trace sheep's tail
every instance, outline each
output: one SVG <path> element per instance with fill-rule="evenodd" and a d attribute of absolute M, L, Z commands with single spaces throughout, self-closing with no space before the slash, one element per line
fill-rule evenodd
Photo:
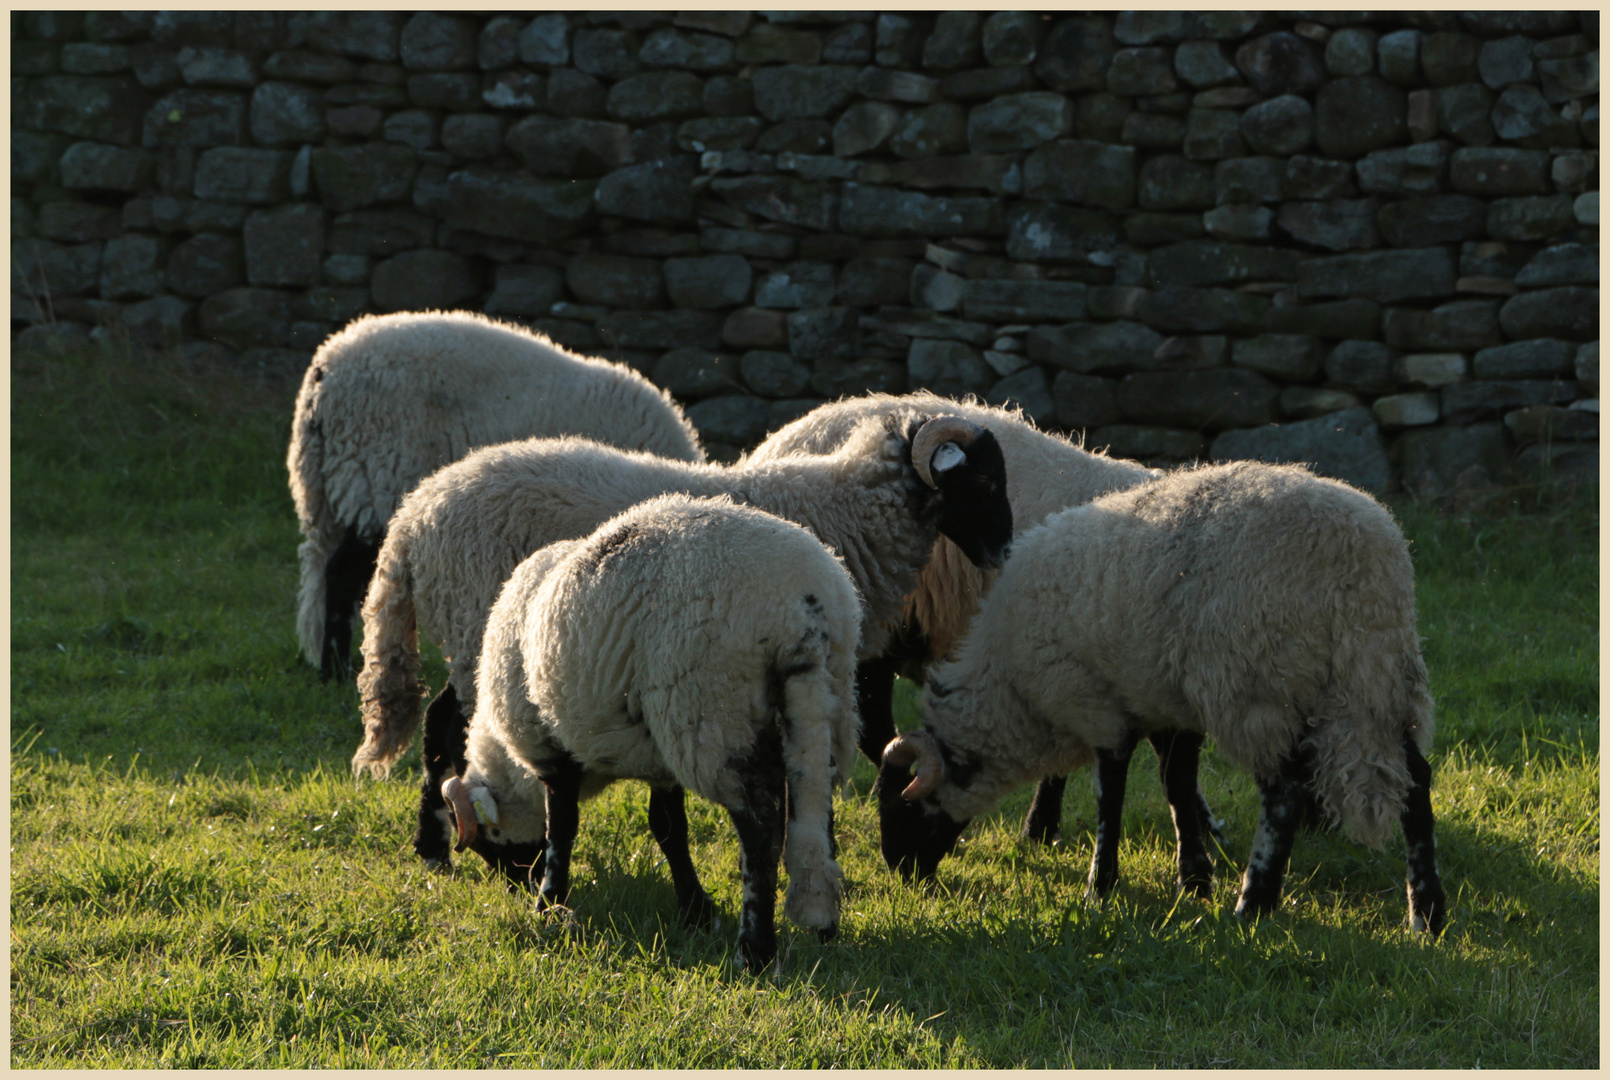
<path fill-rule="evenodd" d="M 783 753 L 788 785 L 787 814 L 784 860 L 790 882 L 784 912 L 797 925 L 830 933 L 838 924 L 842 873 L 834 857 L 832 803 L 836 774 L 849 763 L 834 760 L 834 734 L 846 709 L 854 709 L 853 701 L 841 700 L 825 663 L 817 663 L 806 670 L 785 678 L 783 692 L 785 718 Z"/>
<path fill-rule="evenodd" d="M 1328 820 L 1342 825 L 1353 841 L 1377 847 L 1389 837 L 1402 812 L 1411 781 L 1404 749 L 1405 734 L 1413 738 L 1423 751 L 1429 749 L 1434 731 L 1433 710 L 1427 674 L 1411 623 L 1406 630 L 1346 630 L 1333 657 L 1333 681 L 1314 717 L 1316 727 L 1306 741 L 1313 763 L 1313 789 Z"/>
<path fill-rule="evenodd" d="M 379 553 L 377 564 L 362 610 L 363 626 L 363 668 L 358 679 L 365 735 L 351 762 L 355 774 L 367 770 L 377 776 L 385 776 L 393 762 L 407 749 L 421 720 L 421 700 L 426 690 L 419 678 L 421 663 L 414 598 L 403 530 L 391 530 Z"/>
<path fill-rule="evenodd" d="M 298 549 L 301 565 L 296 628 L 302 651 L 309 664 L 321 666 L 324 641 L 326 597 L 326 567 L 342 536 L 325 491 L 323 472 L 324 449 L 321 426 L 318 420 L 316 397 L 321 380 L 318 363 L 309 365 L 297 398 L 287 460 L 291 491 L 304 539 Z"/>

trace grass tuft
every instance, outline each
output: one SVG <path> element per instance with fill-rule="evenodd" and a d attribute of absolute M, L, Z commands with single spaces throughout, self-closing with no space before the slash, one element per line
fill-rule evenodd
<path fill-rule="evenodd" d="M 645 826 L 647 789 L 623 782 L 583 808 L 571 913 L 543 918 L 471 860 L 449 877 L 423 873 L 409 849 L 418 750 L 386 782 L 352 781 L 346 763 L 360 733 L 353 687 L 322 684 L 298 657 L 293 632 L 297 534 L 283 467 L 293 388 L 244 375 L 95 350 L 14 361 L 12 422 L 11 1065 L 18 1067 L 1205 1067 L 1598 1067 L 1599 1059 L 1598 506 L 1591 498 L 1487 516 L 1446 516 L 1412 504 L 1396 508 L 1415 549 L 1421 630 L 1439 709 L 1433 798 L 1452 921 L 1443 941 L 1428 945 L 1406 929 L 1400 844 L 1374 852 L 1321 832 L 1300 836 L 1282 911 L 1252 926 L 1229 914 L 1258 808 L 1251 780 L 1206 752 L 1201 782 L 1230 828 L 1212 901 L 1176 898 L 1167 808 L 1145 753 L 1131 781 L 1121 886 L 1105 905 L 1083 896 L 1095 809 L 1086 778 L 1073 779 L 1058 848 L 1024 847 L 1017 838 L 1027 791 L 975 824 L 932 888 L 905 888 L 880 864 L 869 766 L 860 763 L 837 817 L 848 890 L 840 938 L 826 946 L 784 924 L 781 969 L 754 979 L 731 966 L 740 893 L 735 836 L 720 810 L 691 798 L 693 856 L 723 915 L 713 933 L 681 929 L 664 864 Z M 915 723 L 915 687 L 899 684 L 900 723 Z M 445 672 L 433 652 L 425 673 L 439 687 Z"/>

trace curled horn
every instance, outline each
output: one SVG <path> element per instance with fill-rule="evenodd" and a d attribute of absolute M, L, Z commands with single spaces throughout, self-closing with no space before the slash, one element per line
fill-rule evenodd
<path fill-rule="evenodd" d="M 916 776 L 900 795 L 907 800 L 914 800 L 932 793 L 944 777 L 944 765 L 936 739 L 930 732 L 923 730 L 900 734 L 886 746 L 883 756 L 883 765 L 901 767 L 917 762 Z"/>
<path fill-rule="evenodd" d="M 931 473 L 930 462 L 935 453 L 944 443 L 951 442 L 964 448 L 984 433 L 984 429 L 957 415 L 942 415 L 931 418 L 921 425 L 913 437 L 911 447 L 911 461 L 919 476 L 928 486 L 937 488 L 937 484 Z"/>
<path fill-rule="evenodd" d="M 458 830 L 458 842 L 455 848 L 455 852 L 462 852 L 475 840 L 478 830 L 478 821 L 470 795 L 461 778 L 453 776 L 442 783 L 441 792 L 446 802 L 452 807 Z"/>

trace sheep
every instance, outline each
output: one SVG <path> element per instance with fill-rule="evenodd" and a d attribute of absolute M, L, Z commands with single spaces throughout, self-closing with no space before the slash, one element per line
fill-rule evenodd
<path fill-rule="evenodd" d="M 946 410 L 994 431 L 1006 458 L 1008 495 L 1018 529 L 1028 528 L 1058 510 L 1082 504 L 1101 495 L 1156 480 L 1162 473 L 1132 461 L 1091 453 L 1066 438 L 1037 429 L 1017 411 L 983 405 L 975 401 L 955 402 L 922 390 L 905 396 L 874 394 L 827 404 L 777 430 L 749 455 L 750 462 L 768 461 L 786 454 L 831 452 L 860 419 L 872 414 Z M 965 559 L 951 542 L 941 536 L 905 610 L 904 628 L 886 654 L 864 662 L 858 671 L 859 706 L 862 719 L 861 751 L 877 766 L 895 731 L 892 709 L 893 680 L 898 672 L 921 684 L 930 665 L 949 654 L 965 632 L 992 578 Z M 1050 776 L 1039 781 L 1022 833 L 1030 841 L 1050 843 L 1059 831 L 1066 776 Z M 1203 799 L 1199 812 L 1216 837 L 1221 826 Z"/>
<path fill-rule="evenodd" d="M 999 566 L 1012 533 L 1004 464 L 993 434 L 957 416 L 869 416 L 832 455 L 806 455 L 732 467 L 687 463 L 610 448 L 576 437 L 518 442 L 483 449 L 427 478 L 405 499 L 391 523 L 364 606 L 364 666 L 358 679 L 366 732 L 352 767 L 382 775 L 408 745 L 419 722 L 419 630 L 433 638 L 449 662 L 449 683 L 426 710 L 423 782 L 414 848 L 429 867 L 449 868 L 448 833 L 439 783 L 462 754 L 464 725 L 475 704 L 474 672 L 487 613 L 514 565 L 541 546 L 585 535 L 607 518 L 649 497 L 673 491 L 710 496 L 724 494 L 804 525 L 844 558 L 863 598 L 862 652 L 874 656 L 883 650 L 902 601 L 941 531 L 978 563 Z"/>
<path fill-rule="evenodd" d="M 634 371 L 614 363 L 571 354 L 541 335 L 468 312 L 422 312 L 360 317 L 324 341 L 306 370 L 296 403 L 287 460 L 291 491 L 303 535 L 297 628 L 303 653 L 325 680 L 346 669 L 351 651 L 352 619 L 371 575 L 387 522 L 404 495 L 423 477 L 480 446 L 539 435 L 585 434 L 607 443 L 693 462 L 705 459 L 695 432 L 673 400 Z"/>
<path fill-rule="evenodd" d="M 727 809 L 739 834 L 744 887 L 737 959 L 756 972 L 777 955 L 773 914 L 786 811 L 787 916 L 829 941 L 837 931 L 841 877 L 832 846 L 832 795 L 855 748 L 854 670 L 861 625 L 860 597 L 844 565 L 803 527 L 731 500 L 674 494 L 648 500 L 608 520 L 585 538 L 542 547 L 515 569 L 488 615 L 464 770 L 441 785 L 463 847 L 498 846 L 505 827 L 533 835 L 532 821 L 546 822 L 539 908 L 566 904 L 579 804 L 618 779 L 641 779 L 651 784 L 650 827 L 666 856 L 684 922 L 707 926 L 715 912 L 689 857 L 682 791 L 688 788 Z M 537 810 L 532 775 L 545 789 L 543 812 Z M 676 818 L 667 828 L 662 804 L 672 809 Z"/>
<path fill-rule="evenodd" d="M 883 852 L 891 868 L 928 877 L 968 820 L 989 808 L 1009 787 L 1052 767 L 1071 768 L 1097 757 L 1098 827 L 1090 884 L 1099 896 L 1116 884 L 1120 813 L 1129 754 L 1142 733 L 1181 751 L 1163 770 L 1176 827 L 1181 885 L 1206 897 L 1212 873 L 1194 804 L 1196 748 L 1205 733 L 1228 760 L 1255 774 L 1263 806 L 1235 912 L 1254 917 L 1276 909 L 1304 791 L 1357 842 L 1379 846 L 1398 818 L 1406 837 L 1410 923 L 1435 937 L 1444 924 L 1446 901 L 1436 865 L 1426 752 L 1434 734 L 1433 709 L 1416 631 L 1413 573 L 1406 542 L 1389 512 L 1370 496 L 1297 467 L 1241 462 L 1192 468 L 1057 514 L 1022 536 L 956 658 L 933 671 L 921 700 L 924 729 L 891 742 L 878 783 Z M 905 787 L 906 765 L 919 761 L 919 778 Z"/>

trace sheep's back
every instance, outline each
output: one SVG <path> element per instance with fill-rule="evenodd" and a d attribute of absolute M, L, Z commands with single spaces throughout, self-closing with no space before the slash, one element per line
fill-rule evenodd
<path fill-rule="evenodd" d="M 388 315 L 358 320 L 326 341 L 313 362 L 322 379 L 317 406 L 325 449 L 323 468 L 329 501 L 340 519 L 372 534 L 383 528 L 402 496 L 426 475 L 479 447 L 531 436 L 585 434 L 609 444 L 646 449 L 681 460 L 703 460 L 691 427 L 671 399 L 637 373 L 610 362 L 573 355 L 540 335 L 465 312 Z"/>
<path fill-rule="evenodd" d="M 1148 482 L 1161 474 L 1136 462 L 1090 453 L 1062 436 L 1039 430 L 1018 411 L 984 405 L 974 400 L 956 401 L 922 390 L 903 396 L 873 394 L 837 401 L 821 407 L 774 432 L 746 459 L 753 462 L 773 461 L 788 454 L 831 454 L 867 416 L 888 414 L 912 419 L 944 412 L 960 416 L 993 432 L 1002 449 L 1016 531 L 1020 533 L 1056 511 L 1082 504 L 1102 494 Z M 991 583 L 992 576 L 977 568 L 949 538 L 939 537 L 918 582 L 910 607 L 936 658 L 950 653 L 965 633 Z"/>
<path fill-rule="evenodd" d="M 1250 706 L 1271 703 L 1303 711 L 1314 706 L 1331 678 L 1331 662 L 1346 633 L 1385 634 L 1409 643 L 1415 634 L 1412 572 L 1402 535 L 1386 510 L 1365 494 L 1295 467 L 1240 463 L 1179 471 L 1155 483 L 1063 512 L 1021 537 L 974 634 L 994 643 L 990 655 L 1015 665 L 1015 679 L 1041 698 L 1037 707 L 1053 714 L 1069 701 L 1108 698 L 1119 710 L 1156 721 L 1193 717 L 1209 732 L 1234 731 Z M 1223 746 L 1231 758 L 1262 759 L 1261 747 Z"/>
<path fill-rule="evenodd" d="M 439 645 L 457 673 L 471 674 L 488 612 L 506 578 L 523 559 L 551 542 L 581 538 L 616 513 L 667 490 L 690 490 L 705 494 L 720 493 L 722 476 L 718 467 L 673 461 L 647 453 L 624 451 L 572 436 L 558 439 L 531 439 L 484 448 L 428 477 L 405 500 L 391 523 L 399 544 L 406 546 L 419 628 Z"/>
<path fill-rule="evenodd" d="M 622 776 L 670 777 L 717 801 L 733 797 L 729 764 L 751 751 L 757 732 L 771 723 L 782 676 L 789 671 L 825 665 L 843 691 L 845 722 L 834 741 L 840 754 L 853 754 L 854 724 L 853 670 L 861 616 L 855 589 L 842 565 L 807 530 L 766 513 L 728 503 L 671 496 L 640 507 L 601 528 L 554 567 L 533 595 L 522 644 L 528 694 L 557 738 L 580 760 Z"/>

